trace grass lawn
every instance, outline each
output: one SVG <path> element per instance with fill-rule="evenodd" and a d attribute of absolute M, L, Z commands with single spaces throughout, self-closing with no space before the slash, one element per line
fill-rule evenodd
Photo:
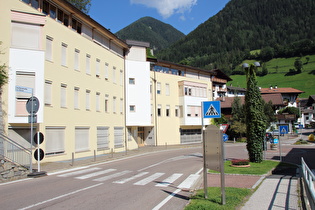
<path fill-rule="evenodd" d="M 231 161 L 226 161 L 224 164 L 224 169 L 225 173 L 230 174 L 243 174 L 258 175 L 262 175 L 267 173 L 272 169 L 278 166 L 279 164 L 279 162 L 267 160 L 265 160 L 261 163 L 250 163 L 250 167 L 244 168 L 232 167 L 231 165 Z M 208 171 L 211 173 L 219 173 L 219 172 L 211 170 Z"/>
<path fill-rule="evenodd" d="M 221 189 L 218 187 L 210 187 L 212 188 L 208 188 L 208 199 L 204 199 L 204 190 L 198 190 L 196 194 L 192 196 L 190 204 L 186 206 L 185 210 L 197 210 L 195 209 L 202 210 L 233 210 L 242 203 L 245 198 L 252 193 L 250 189 L 238 188 L 233 188 L 229 187 L 225 188 L 226 199 L 226 203 L 225 205 L 221 205 Z"/>

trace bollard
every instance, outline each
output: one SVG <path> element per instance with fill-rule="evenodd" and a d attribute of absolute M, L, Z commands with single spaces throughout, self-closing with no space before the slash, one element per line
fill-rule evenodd
<path fill-rule="evenodd" d="M 96 162 L 96 150 L 94 150 L 94 162 Z"/>
<path fill-rule="evenodd" d="M 74 152 L 72 152 L 72 164 L 70 165 L 74 166 Z"/>
<path fill-rule="evenodd" d="M 111 148 L 111 158 L 113 158 L 113 148 Z"/>
<path fill-rule="evenodd" d="M 165 142 L 165 149 L 167 149 L 167 142 Z"/>

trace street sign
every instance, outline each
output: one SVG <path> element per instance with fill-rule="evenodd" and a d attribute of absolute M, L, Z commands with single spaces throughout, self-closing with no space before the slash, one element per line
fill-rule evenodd
<path fill-rule="evenodd" d="M 41 144 L 44 140 L 44 136 L 40 131 L 38 134 L 37 132 L 34 136 L 34 140 L 35 144 Z"/>
<path fill-rule="evenodd" d="M 224 133 L 223 136 L 223 140 L 224 142 L 228 141 L 228 135 Z"/>
<path fill-rule="evenodd" d="M 26 110 L 27 110 L 29 114 L 34 114 L 38 112 L 39 108 L 39 101 L 37 97 L 33 96 L 29 98 L 26 104 Z"/>
<path fill-rule="evenodd" d="M 34 158 L 38 161 L 42 160 L 44 157 L 44 151 L 41 149 L 36 149 L 34 153 Z"/>
<path fill-rule="evenodd" d="M 28 93 L 32 94 L 33 92 L 33 88 L 26 87 L 20 86 L 16 86 L 16 88 L 15 88 L 17 92 L 21 92 Z"/>
<path fill-rule="evenodd" d="M 276 139 L 273 139 L 273 143 L 276 144 L 280 143 L 279 142 L 278 139 L 274 138 Z"/>
<path fill-rule="evenodd" d="M 203 118 L 221 118 L 221 106 L 220 101 L 204 101 L 203 103 L 202 101 L 203 107 Z"/>
<path fill-rule="evenodd" d="M 288 134 L 288 126 L 286 125 L 283 125 L 279 126 L 279 131 L 281 135 L 284 134 Z"/>
<path fill-rule="evenodd" d="M 229 126 L 229 124 L 221 124 L 220 127 L 220 131 L 221 129 L 223 133 L 227 133 L 226 132 Z"/>

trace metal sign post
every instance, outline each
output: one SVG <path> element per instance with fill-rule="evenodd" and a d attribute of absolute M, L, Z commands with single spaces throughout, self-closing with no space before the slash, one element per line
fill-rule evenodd
<path fill-rule="evenodd" d="M 207 186 L 208 188 L 207 181 L 207 168 L 221 172 L 221 196 L 222 200 L 221 201 L 223 206 L 225 203 L 225 187 L 224 164 L 224 149 L 223 144 L 222 131 L 217 126 L 211 125 L 205 128 L 204 123 L 204 118 L 221 118 L 221 106 L 220 101 L 207 101 L 201 103 L 202 111 L 203 112 L 202 119 L 202 127 L 203 133 L 202 131 L 203 147 L 203 159 L 204 163 L 203 165 L 204 187 L 204 192 L 206 200 L 208 197 Z M 211 139 L 211 141 L 207 140 Z"/>

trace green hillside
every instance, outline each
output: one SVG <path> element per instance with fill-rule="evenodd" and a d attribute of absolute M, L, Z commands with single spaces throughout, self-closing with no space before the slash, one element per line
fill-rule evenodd
<path fill-rule="evenodd" d="M 306 99 L 309 95 L 315 95 L 315 55 L 308 55 L 301 58 L 303 65 L 302 73 L 290 76 L 285 76 L 285 74 L 289 72 L 290 69 L 294 69 L 294 63 L 297 57 L 287 58 L 281 58 L 273 59 L 265 63 L 268 70 L 268 75 L 259 77 L 257 77 L 258 85 L 263 88 L 268 88 L 268 87 L 277 85 L 279 87 L 291 87 L 306 92 L 299 96 Z M 233 75 L 230 77 L 234 80 L 227 84 L 237 87 L 242 87 L 246 88 L 246 75 Z M 250 64 L 255 61 L 247 60 L 243 61 Z"/>
<path fill-rule="evenodd" d="M 149 42 L 153 50 L 156 51 L 163 49 L 169 46 L 175 42 L 179 40 L 185 36 L 184 34 L 176 29 L 172 26 L 168 24 L 162 22 L 151 17 L 144 17 L 131 24 L 117 32 L 116 35 L 120 38 L 125 40 L 127 39 L 139 41 Z"/>

